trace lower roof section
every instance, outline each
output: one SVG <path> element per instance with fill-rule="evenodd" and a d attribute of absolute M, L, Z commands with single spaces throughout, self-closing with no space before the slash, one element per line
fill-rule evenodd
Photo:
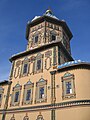
<path fill-rule="evenodd" d="M 57 71 L 62 71 L 74 68 L 82 67 L 83 68 L 84 67 L 90 69 L 90 63 L 88 62 L 83 61 L 79 60 L 77 60 L 73 61 L 67 62 L 58 66 L 57 67 Z"/>

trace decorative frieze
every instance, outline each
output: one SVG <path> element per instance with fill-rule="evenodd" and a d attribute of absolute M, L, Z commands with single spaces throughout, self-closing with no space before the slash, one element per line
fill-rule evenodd
<path fill-rule="evenodd" d="M 32 111 L 30 112 L 41 110 L 45 110 L 58 109 L 68 108 L 75 107 L 84 106 L 82 107 L 86 106 L 84 107 L 89 106 L 90 106 L 90 100 L 75 100 L 73 101 L 63 102 L 52 104 L 44 105 L 29 107 L 19 108 L 15 108 L 6 110 L 7 113 L 14 113 L 18 111 Z"/>

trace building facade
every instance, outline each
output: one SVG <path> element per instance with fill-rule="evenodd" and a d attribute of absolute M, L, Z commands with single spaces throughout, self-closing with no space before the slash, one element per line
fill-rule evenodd
<path fill-rule="evenodd" d="M 7 81 L 0 82 L 0 120 L 60 120 L 73 120 L 90 120 L 90 64 L 79 60 L 74 60 L 71 55 L 70 42 L 70 41 L 73 36 L 70 30 L 65 21 L 61 20 L 60 20 L 55 16 L 53 14 L 51 10 L 47 10 L 43 16 L 36 16 L 32 21 L 27 23 L 26 32 L 26 38 L 28 42 L 27 46 L 26 51 L 17 54 L 11 57 L 10 60 L 12 64 L 12 66 L 9 80 Z"/>

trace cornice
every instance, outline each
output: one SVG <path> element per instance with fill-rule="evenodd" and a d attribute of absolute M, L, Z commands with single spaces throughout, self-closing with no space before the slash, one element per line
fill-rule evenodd
<path fill-rule="evenodd" d="M 9 60 L 12 62 L 12 61 L 17 59 L 18 58 L 32 54 L 42 51 L 57 45 L 58 46 L 59 45 L 64 51 L 68 56 L 71 62 L 73 59 L 66 49 L 64 47 L 61 42 L 62 41 L 55 41 L 38 47 L 36 48 L 31 49 L 27 51 L 22 52 L 12 56 Z"/>
<path fill-rule="evenodd" d="M 47 110 L 58 109 L 69 108 L 73 107 L 71 108 L 76 107 L 78 107 L 83 106 L 83 107 L 87 106 L 90 107 L 90 100 L 77 100 L 75 101 L 71 101 L 58 103 L 43 105 L 37 106 L 27 107 L 19 108 L 15 108 L 7 109 L 5 112 L 4 108 L 3 110 L 0 110 L 0 113 L 7 112 L 5 113 L 12 113 L 19 112 L 32 111 L 30 112 L 41 110 Z"/>

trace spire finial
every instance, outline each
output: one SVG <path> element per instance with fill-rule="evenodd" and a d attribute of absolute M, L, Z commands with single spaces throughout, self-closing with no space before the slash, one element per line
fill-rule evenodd
<path fill-rule="evenodd" d="M 52 16 L 52 12 L 50 8 L 49 6 L 45 13 L 46 14 L 51 14 Z"/>

